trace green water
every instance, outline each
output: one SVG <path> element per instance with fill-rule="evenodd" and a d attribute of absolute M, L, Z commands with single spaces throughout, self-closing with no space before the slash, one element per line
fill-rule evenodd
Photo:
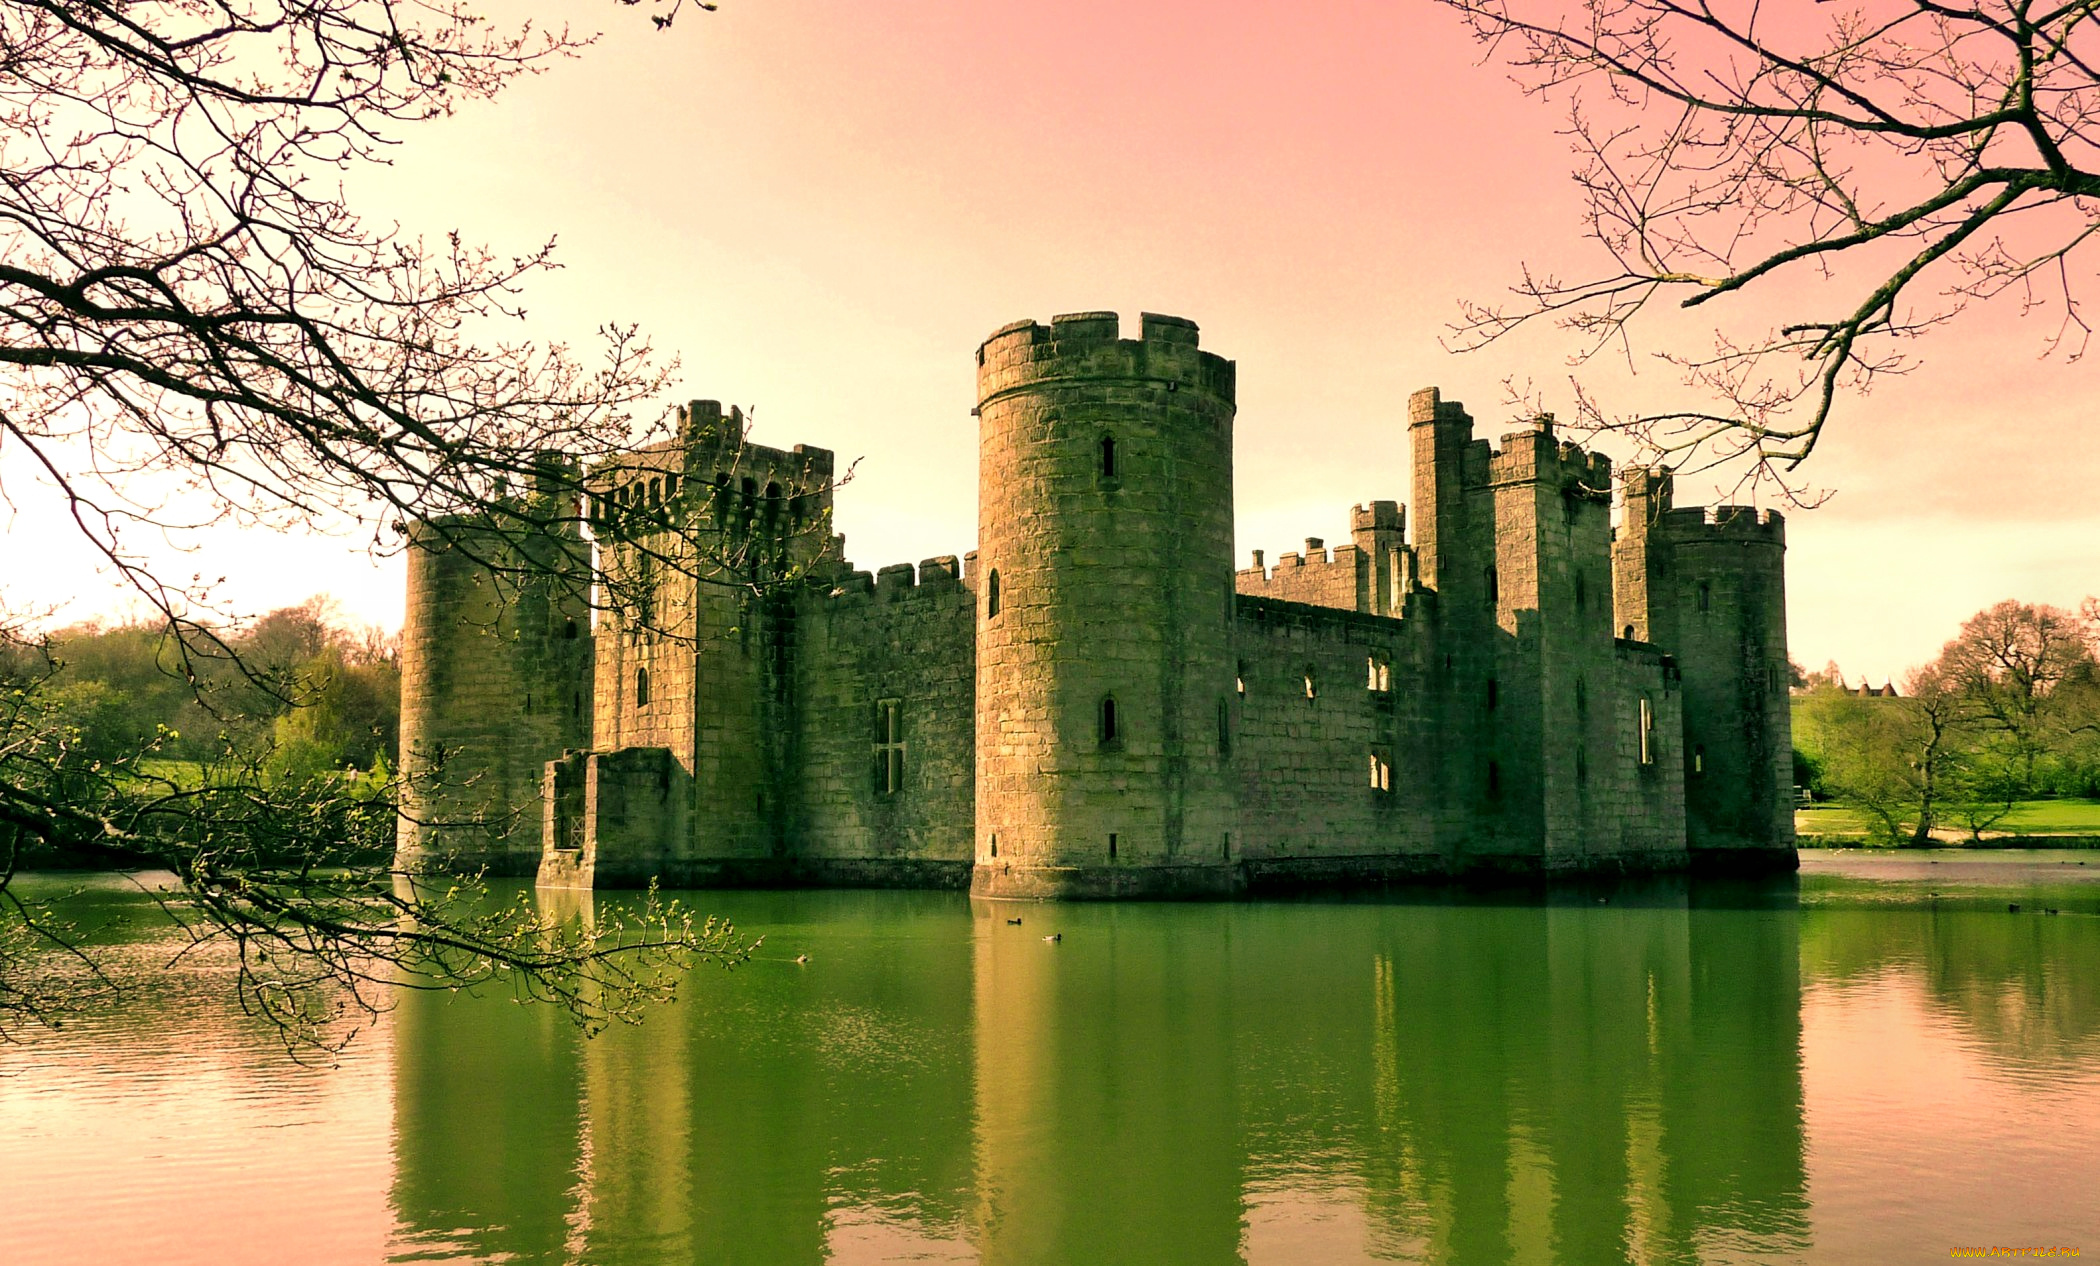
<path fill-rule="evenodd" d="M 1982 859 L 1811 854 L 1799 880 L 1462 896 L 1432 891 L 1358 902 L 1013 907 L 914 893 L 705 893 L 691 900 L 767 937 L 759 960 L 732 974 L 706 971 L 641 1027 L 585 1041 L 561 1016 L 499 997 L 411 996 L 358 1039 L 338 1067 L 300 1069 L 232 1007 L 223 965 L 204 957 L 163 972 L 167 943 L 140 932 L 110 951 L 142 983 L 125 1005 L 0 1051 L 0 1185 L 10 1205 L 0 1255 L 12 1262 L 1339 1262 L 1902 1261 L 1946 1258 L 1955 1245 L 2100 1245 L 2100 855 L 1998 853 Z M 106 907 L 134 899 L 112 878 L 81 899 Z"/>

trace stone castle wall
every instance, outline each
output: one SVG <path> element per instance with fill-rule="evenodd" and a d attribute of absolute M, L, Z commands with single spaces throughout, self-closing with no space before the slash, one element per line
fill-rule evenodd
<path fill-rule="evenodd" d="M 1238 640 L 1244 691 L 1236 696 L 1232 754 L 1240 820 L 1234 848 L 1255 878 L 1284 883 L 1334 882 L 1446 871 L 1449 859 L 1441 847 L 1437 827 L 1443 796 L 1441 770 L 1447 758 L 1436 742 L 1440 696 L 1430 664 L 1431 632 L 1421 620 L 1398 621 L 1339 609 L 1242 596 L 1239 600 Z"/>
<path fill-rule="evenodd" d="M 813 589 L 796 607 L 793 693 L 797 703 L 797 765 L 790 807 L 798 873 L 864 883 L 965 887 L 973 856 L 975 741 L 974 737 L 976 574 L 965 574 L 954 556 L 883 568 L 879 573 L 845 572 L 833 587 Z"/>
<path fill-rule="evenodd" d="M 1201 348 L 1192 323 L 1148 314 L 1128 339 L 1113 314 L 1087 313 L 998 330 L 979 350 L 980 550 L 855 572 L 831 523 L 831 453 L 746 444 L 740 417 L 706 401 L 685 408 L 677 440 L 625 456 L 591 473 L 589 513 L 607 586 L 597 624 L 533 599 L 489 609 L 473 561 L 420 547 L 412 572 L 404 735 L 457 741 L 484 792 L 523 807 L 539 789 L 544 883 L 967 885 L 983 896 L 1180 896 L 1494 871 L 1530 874 L 1679 868 L 1705 854 L 1783 866 L 1791 860 L 1782 527 L 1777 515 L 1673 509 L 1665 473 L 1626 472 L 1627 513 L 1613 528 L 1610 462 L 1556 437 L 1549 418 L 1487 442 L 1461 406 L 1427 390 L 1411 398 L 1412 508 L 1375 500 L 1352 509 L 1351 541 L 1233 572 L 1231 496 L 1234 365 Z M 531 834 L 517 826 L 483 854 L 515 870 Z M 403 823 L 403 855 L 430 853 L 428 832 Z"/>
<path fill-rule="evenodd" d="M 1399 615 L 1412 583 L 1412 553 L 1404 544 L 1405 512 L 1395 501 L 1380 501 L 1352 508 L 1352 542 L 1329 551 L 1321 538 L 1306 538 L 1304 553 L 1283 553 L 1272 567 L 1266 565 L 1263 551 L 1255 550 L 1253 566 L 1235 573 L 1236 592 L 1250 596 L 1383 615 Z"/>

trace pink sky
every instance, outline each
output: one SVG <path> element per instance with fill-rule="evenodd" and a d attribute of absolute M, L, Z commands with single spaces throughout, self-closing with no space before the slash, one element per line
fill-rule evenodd
<path fill-rule="evenodd" d="M 567 268 L 533 295 L 536 332 L 580 339 L 603 320 L 638 321 L 685 363 L 679 395 L 755 406 L 759 443 L 823 445 L 862 462 L 838 512 L 851 558 L 864 567 L 971 549 L 976 531 L 972 350 L 1005 321 L 1084 309 L 1173 312 L 1200 322 L 1205 346 L 1239 361 L 1238 504 L 1239 549 L 1293 550 L 1305 536 L 1344 537 L 1350 503 L 1407 493 L 1406 393 L 1433 384 L 1470 405 L 1489 436 L 1506 430 L 1501 381 L 1526 375 L 1564 402 L 1567 344 L 1546 329 L 1461 357 L 1438 346 L 1461 297 L 1496 298 L 1525 263 L 1572 272 L 1594 256 L 1582 238 L 1555 109 L 1523 98 L 1443 11 L 1427 4 L 1320 3 L 1290 6 L 1075 0 L 1053 7 L 924 0 L 847 5 L 800 0 L 728 0 L 715 15 L 689 9 L 665 35 L 614 5 L 567 6 L 569 17 L 613 27 L 601 46 L 481 109 L 410 135 L 395 169 L 354 187 L 371 215 L 521 250 L 556 233 Z M 1790 516 L 1790 623 L 1795 659 L 1881 679 L 1933 654 L 1966 615 L 2004 597 L 2069 605 L 2099 588 L 2100 514 L 2084 491 L 2100 484 L 2100 449 L 2082 435 L 2085 366 L 2035 359 L 2049 322 L 2019 321 L 2008 304 L 1928 339 L 1923 371 L 1846 406 L 1809 474 L 1838 493 L 1824 510 Z M 191 569 L 229 575 L 229 594 L 255 608 L 330 590 L 364 620 L 398 623 L 401 573 L 330 545 L 250 535 L 214 541 Z M 113 608 L 14 472 L 8 587 L 17 596 L 76 599 L 74 615 Z M 1685 403 L 1668 371 L 1602 375 L 1608 405 L 1627 410 Z"/>

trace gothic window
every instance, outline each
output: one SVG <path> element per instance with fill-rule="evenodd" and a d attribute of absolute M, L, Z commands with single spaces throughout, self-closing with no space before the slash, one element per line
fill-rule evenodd
<path fill-rule="evenodd" d="M 1392 785 L 1390 760 L 1383 752 L 1375 750 L 1369 754 L 1369 781 L 1371 789 L 1376 792 L 1389 793 Z"/>
<path fill-rule="evenodd" d="M 1698 586 L 1697 595 L 1697 606 L 1700 613 L 1708 613 L 1711 608 L 1711 582 L 1701 581 Z"/>
<path fill-rule="evenodd" d="M 874 716 L 874 788 L 878 795 L 892 795 L 901 790 L 904 764 L 904 743 L 901 728 L 901 703 L 893 698 L 876 702 Z"/>
<path fill-rule="evenodd" d="M 1629 641 L 1636 640 L 1636 626 L 1630 623 L 1624 626 L 1624 630 L 1622 635 L 1624 639 Z"/>
<path fill-rule="evenodd" d="M 1119 477 L 1119 456 L 1114 436 L 1104 435 L 1099 443 L 1100 473 L 1102 479 L 1111 480 Z"/>
<path fill-rule="evenodd" d="M 1305 696 L 1309 701 L 1317 698 L 1317 691 L 1314 666 L 1307 665 L 1303 674 L 1303 683 Z"/>
<path fill-rule="evenodd" d="M 1644 696 L 1639 702 L 1638 721 L 1638 752 L 1639 762 L 1644 765 L 1654 764 L 1654 722 L 1651 701 Z"/>
<path fill-rule="evenodd" d="M 637 707 L 643 707 L 648 705 L 650 701 L 650 682 L 649 673 L 646 668 L 638 668 L 635 677 L 635 699 Z"/>
<path fill-rule="evenodd" d="M 1389 661 L 1381 655 L 1373 654 L 1367 658 L 1367 688 L 1374 693 L 1388 693 L 1391 688 L 1391 671 Z"/>
<path fill-rule="evenodd" d="M 1119 745 L 1122 738 L 1117 703 L 1113 696 L 1104 696 L 1100 703 L 1098 721 L 1098 736 L 1100 746 L 1105 748 Z"/>
<path fill-rule="evenodd" d="M 1002 607 L 1001 579 L 998 571 L 994 569 L 989 573 L 987 585 L 987 618 L 996 618 L 1000 614 Z"/>
<path fill-rule="evenodd" d="M 1244 680 L 1247 673 L 1246 661 L 1238 661 L 1236 668 L 1235 689 L 1239 698 L 1244 699 L 1247 693 L 1247 689 Z"/>
<path fill-rule="evenodd" d="M 573 617 L 565 619 L 563 629 L 563 636 L 565 640 L 575 640 L 579 635 L 579 629 L 577 621 Z"/>

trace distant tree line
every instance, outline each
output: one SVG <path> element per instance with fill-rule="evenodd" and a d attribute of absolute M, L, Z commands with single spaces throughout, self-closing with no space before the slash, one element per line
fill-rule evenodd
<path fill-rule="evenodd" d="M 1818 798 L 1837 800 L 1862 810 L 1886 843 L 1925 843 L 1936 830 L 1961 830 L 1974 837 L 2000 822 L 2020 800 L 2057 796 L 2100 798 L 2100 605 L 2089 598 L 2080 612 L 2007 600 L 1974 615 L 1933 661 L 1910 670 L 1892 693 L 1850 688 L 1835 663 L 1818 673 L 1799 673 L 1794 710 L 1796 778 Z"/>
<path fill-rule="evenodd" d="M 331 600 L 319 595 L 300 605 L 275 610 L 244 627 L 217 631 L 217 639 L 179 638 L 162 623 L 80 624 L 54 631 L 47 639 L 0 642 L 0 690 L 35 691 L 45 722 L 65 737 L 69 762 L 111 765 L 146 755 L 178 782 L 200 780 L 208 768 L 230 762 L 252 767 L 275 781 L 298 781 L 351 770 L 385 780 L 395 757 L 399 730 L 399 672 L 394 639 L 380 630 L 344 624 Z M 189 779 L 180 774 L 182 764 L 197 767 Z"/>

